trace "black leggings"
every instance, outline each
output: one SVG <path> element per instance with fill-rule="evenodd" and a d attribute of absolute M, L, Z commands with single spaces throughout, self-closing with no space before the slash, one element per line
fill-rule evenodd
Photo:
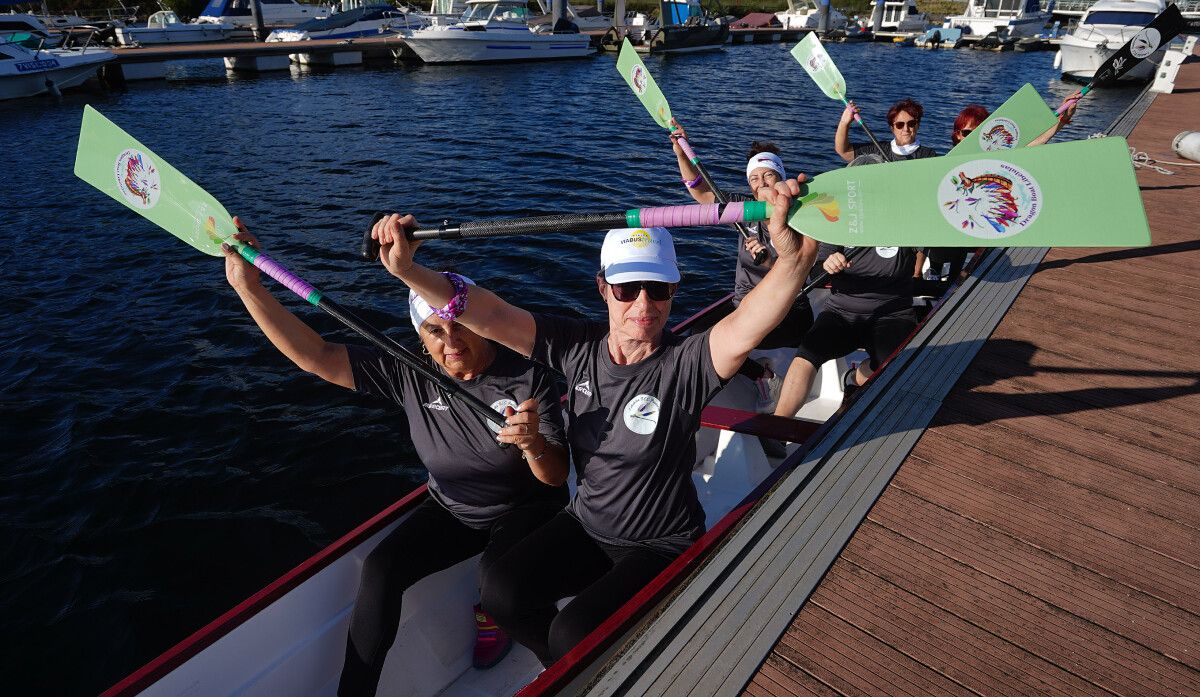
<path fill-rule="evenodd" d="M 859 348 L 865 348 L 870 355 L 870 366 L 873 371 L 909 336 L 917 324 L 915 312 L 910 307 L 889 314 L 876 316 L 847 316 L 835 310 L 823 310 L 819 315 L 797 350 L 797 357 L 808 361 L 818 368 L 826 361 L 844 356 Z"/>
<path fill-rule="evenodd" d="M 482 592 L 482 605 L 515 640 L 532 650 L 547 667 L 565 654 L 647 584 L 674 559 L 674 555 L 645 548 L 608 545 L 594 540 L 573 516 L 561 511 L 555 518 L 522 541 L 486 572 Z M 555 607 L 558 600 L 574 595 L 574 599 L 560 611 Z"/>
<path fill-rule="evenodd" d="M 562 509 L 561 502 L 537 503 L 515 508 L 486 529 L 476 529 L 465 525 L 434 500 L 427 499 L 371 552 L 365 561 L 348 634 L 345 661 L 338 689 L 339 697 L 374 695 L 387 654 L 394 642 L 401 615 L 402 597 L 405 590 L 426 576 L 454 565 L 482 552 L 480 567 L 481 578 L 499 557 Z M 470 607 L 463 607 L 463 618 L 470 617 Z"/>
<path fill-rule="evenodd" d="M 810 329 L 814 321 L 812 308 L 809 303 L 805 302 L 794 306 L 785 317 L 759 344 L 757 348 L 765 350 L 797 346 Z M 747 358 L 737 372 L 752 380 L 757 380 L 765 375 L 765 370 L 760 362 Z"/>

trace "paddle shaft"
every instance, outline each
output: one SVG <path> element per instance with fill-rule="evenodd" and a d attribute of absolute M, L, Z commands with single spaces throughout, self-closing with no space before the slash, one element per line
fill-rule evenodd
<path fill-rule="evenodd" d="M 880 153 L 884 160 L 890 162 L 894 160 L 891 154 L 884 149 L 867 126 L 856 108 L 854 110 L 854 120 L 859 124 L 873 144 Z M 844 96 L 840 99 L 847 108 L 850 106 L 848 101 Z"/>
<path fill-rule="evenodd" d="M 505 418 L 477 397 L 464 390 L 447 376 L 435 371 L 418 356 L 375 329 L 324 295 L 314 287 L 271 258 L 246 244 L 234 243 L 235 248 L 244 259 L 309 303 L 323 310 L 390 356 L 403 363 L 421 376 L 437 385 L 447 396 L 460 398 L 466 405 L 482 417 L 501 428 L 507 426 Z"/>
<path fill-rule="evenodd" d="M 686 138 L 681 137 L 676 140 L 689 160 L 697 169 L 704 182 L 716 198 L 717 203 L 723 204 L 728 203 L 728 199 L 713 180 L 707 170 L 690 145 Z M 768 254 L 765 248 L 754 255 L 753 259 L 754 265 L 760 265 L 766 261 Z M 746 241 L 751 239 L 751 232 L 747 227 L 741 224 L 735 224 L 735 227 Z"/>
<path fill-rule="evenodd" d="M 823 285 L 829 280 L 832 275 L 828 271 L 823 271 L 805 286 L 801 290 L 797 297 L 806 295 L 814 289 Z M 860 247 L 858 248 L 847 248 L 846 256 L 847 262 L 851 262 L 864 254 L 871 247 Z"/>

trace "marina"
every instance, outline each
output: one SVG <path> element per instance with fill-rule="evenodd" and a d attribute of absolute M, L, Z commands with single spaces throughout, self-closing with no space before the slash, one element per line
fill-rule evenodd
<path fill-rule="evenodd" d="M 547 671 L 519 644 L 488 671 L 472 668 L 477 566 L 473 559 L 412 585 L 379 694 L 880 694 L 950 692 L 1189 693 L 1200 689 L 1200 667 L 1187 656 L 1200 631 L 1193 600 L 1200 560 L 1191 479 L 1200 445 L 1186 416 L 1199 410 L 1200 377 L 1180 361 L 1197 330 L 1188 313 L 1199 256 L 1188 210 L 1200 171 L 1171 145 L 1199 109 L 1200 57 L 1169 54 L 1134 86 L 1096 85 L 1057 141 L 1127 135 L 1153 237 L 1147 248 L 972 247 L 965 274 L 913 299 L 921 324 L 861 389 L 845 389 L 863 350 L 823 365 L 797 420 L 771 415 L 755 382 L 738 377 L 702 410 L 692 475 L 709 531 Z M 0 290 L 26 298 L 0 339 L 11 478 L 22 485 L 6 507 L 12 528 L 5 652 L 24 694 L 334 694 L 364 557 L 432 496 L 401 411 L 319 383 L 280 357 L 242 310 L 219 268 L 72 178 L 56 176 L 0 200 L 15 215 L 14 249 L 44 237 L 45 220 L 69 201 L 76 217 L 66 234 L 88 251 L 21 266 L 10 252 Z M 41 143 L 47 159 L 69 171 L 80 111 L 101 111 L 240 215 L 270 251 L 400 343 L 415 344 L 401 286 L 356 252 L 373 210 L 414 210 L 430 230 L 459 221 L 685 202 L 664 124 L 646 117 L 601 48 L 610 30 L 556 33 L 513 16 L 509 33 L 586 47 L 586 60 L 501 61 L 479 51 L 419 59 L 411 34 L 263 42 L 219 41 L 105 49 L 101 86 L 0 103 L 0 123 Z M 807 30 L 716 23 L 727 34 L 713 47 L 667 36 L 682 17 L 641 35 L 643 58 L 719 182 L 744 182 L 744 149 L 751 139 L 777 139 L 790 172 L 834 174 L 838 102 L 825 99 L 788 51 Z M 977 101 L 992 109 L 1022 86 L 1052 107 L 1075 91 L 1051 56 L 997 44 L 996 51 L 904 51 L 923 33 L 899 28 L 826 41 L 867 121 L 883 132 L 886 106 L 905 95 L 925 103 L 921 141 L 944 154 L 959 108 Z M 594 317 L 601 310 L 592 281 L 601 236 L 565 231 L 544 236 L 431 242 L 420 253 L 536 310 Z M 705 226 L 675 233 L 683 277 L 669 323 L 680 336 L 701 332 L 730 313 L 733 232 Z M 485 16 L 437 22 L 462 34 L 488 35 L 526 5 L 474 0 Z M 356 342 L 342 326 L 289 296 L 287 309 L 330 340 Z M 47 644 L 86 656 L 70 675 L 52 671 Z M 919 11 L 912 3 L 889 3 L 893 21 Z M 830 295 L 821 288 L 811 295 L 818 312 Z M 754 354 L 776 368 L 791 359 Z"/>

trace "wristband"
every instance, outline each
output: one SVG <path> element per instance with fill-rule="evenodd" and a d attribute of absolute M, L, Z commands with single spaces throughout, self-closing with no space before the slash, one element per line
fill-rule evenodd
<path fill-rule="evenodd" d="M 449 280 L 454 290 L 454 295 L 444 308 L 431 308 L 433 313 L 443 320 L 454 321 L 467 310 L 467 285 L 460 275 L 449 272 L 441 272 Z"/>
<path fill-rule="evenodd" d="M 696 188 L 701 182 L 703 178 L 701 174 L 697 174 L 697 175 L 694 179 L 690 180 L 683 179 L 681 183 L 684 183 L 687 188 L 692 189 Z"/>
<path fill-rule="evenodd" d="M 537 456 L 531 457 L 526 457 L 527 462 L 534 462 L 540 460 L 546 453 L 548 449 L 548 442 L 543 438 L 543 447 L 541 451 Z M 524 452 L 528 455 L 528 450 Z"/>

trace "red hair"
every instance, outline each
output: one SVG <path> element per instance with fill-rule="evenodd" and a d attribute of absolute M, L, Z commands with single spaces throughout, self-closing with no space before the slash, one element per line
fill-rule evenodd
<path fill-rule="evenodd" d="M 959 143 L 962 139 L 959 135 L 960 130 L 972 123 L 979 125 L 989 116 L 989 111 L 983 106 L 976 104 L 971 104 L 964 108 L 957 117 L 953 125 L 952 140 L 955 144 Z"/>
<path fill-rule="evenodd" d="M 918 121 L 922 119 L 924 110 L 920 103 L 910 98 L 905 98 L 893 104 L 887 113 L 886 118 L 890 127 L 898 114 L 902 111 L 909 113 L 912 117 Z"/>

